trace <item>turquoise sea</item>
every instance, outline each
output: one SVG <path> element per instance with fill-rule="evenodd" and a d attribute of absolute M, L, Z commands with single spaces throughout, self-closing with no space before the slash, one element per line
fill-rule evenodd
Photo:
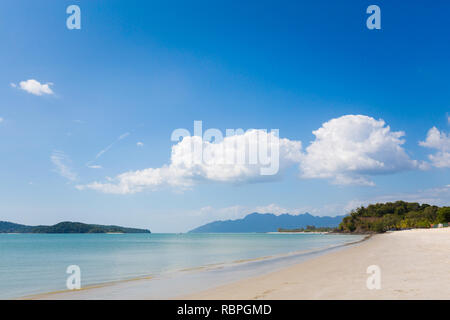
<path fill-rule="evenodd" d="M 222 269 L 232 265 L 242 264 L 251 259 L 272 257 L 268 260 L 289 256 L 300 256 L 312 251 L 317 252 L 359 240 L 361 236 L 315 234 L 272 234 L 267 234 L 0 234 L 0 299 L 7 299 L 66 289 L 66 270 L 69 265 L 78 265 L 81 270 L 81 278 L 82 286 L 149 276 L 158 277 L 179 272 L 188 269 L 200 270 L 205 266 L 221 266 Z"/>

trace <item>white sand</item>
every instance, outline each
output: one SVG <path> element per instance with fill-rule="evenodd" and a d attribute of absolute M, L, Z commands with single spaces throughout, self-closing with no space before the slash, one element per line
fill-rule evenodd
<path fill-rule="evenodd" d="M 318 257 L 288 268 L 265 275 L 247 279 L 192 295 L 179 297 L 183 299 L 450 299 L 450 228 L 443 229 L 409 230 L 377 235 L 359 245 Z M 381 273 L 381 289 L 369 290 L 365 282 L 370 275 L 366 273 L 369 265 L 376 265 L 380 267 Z"/>
<path fill-rule="evenodd" d="M 450 299 L 450 228 L 443 229 L 409 230 L 377 235 L 366 241 L 341 250 L 316 257 L 299 264 L 266 274 L 224 285 L 186 296 L 180 291 L 178 298 L 185 299 Z M 77 291 L 70 291 L 27 297 L 34 299 L 147 299 L 152 297 L 148 290 L 158 284 L 150 278 L 102 285 Z M 366 280 L 370 276 L 366 271 L 369 265 L 378 265 L 381 271 L 381 290 L 369 290 L 366 285 Z M 180 283 L 181 287 L 192 287 L 196 282 Z M 158 298 L 164 298 L 162 287 Z M 201 272 L 194 276 L 202 277 Z M 173 297 L 173 293 L 165 296 Z"/>

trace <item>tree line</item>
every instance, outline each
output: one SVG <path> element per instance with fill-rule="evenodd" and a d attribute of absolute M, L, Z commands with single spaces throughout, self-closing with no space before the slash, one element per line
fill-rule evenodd
<path fill-rule="evenodd" d="M 440 207 L 432 205 L 406 202 L 401 201 L 392 202 L 372 204 L 365 207 L 362 206 L 350 212 L 348 216 L 344 217 L 337 230 L 341 232 L 359 232 L 357 233 L 384 232 L 390 230 L 397 230 L 413 228 L 429 228 L 436 224 L 450 222 L 450 207 Z"/>

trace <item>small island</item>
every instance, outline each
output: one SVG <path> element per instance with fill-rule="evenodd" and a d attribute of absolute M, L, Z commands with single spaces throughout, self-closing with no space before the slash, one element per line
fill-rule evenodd
<path fill-rule="evenodd" d="M 69 233 L 73 234 L 78 233 L 144 233 L 151 233 L 150 230 L 144 229 L 130 228 L 111 225 L 106 225 L 88 224 L 77 222 L 63 222 L 50 226 L 41 225 L 39 226 L 30 226 L 3 221 L 0 221 L 0 233 L 36 233 L 59 234 Z"/>

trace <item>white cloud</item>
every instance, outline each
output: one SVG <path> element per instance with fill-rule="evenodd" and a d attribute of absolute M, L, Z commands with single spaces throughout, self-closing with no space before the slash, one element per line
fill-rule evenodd
<path fill-rule="evenodd" d="M 71 169 L 70 164 L 70 159 L 64 152 L 60 151 L 54 151 L 50 157 L 51 161 L 55 166 L 55 172 L 56 172 L 61 176 L 71 181 L 75 181 L 77 178 L 77 174 Z"/>
<path fill-rule="evenodd" d="M 450 167 L 450 136 L 444 132 L 440 132 L 435 126 L 428 131 L 427 136 L 425 141 L 420 141 L 418 145 L 425 147 L 435 149 L 437 150 L 437 152 L 428 156 L 431 162 L 435 167 L 442 168 L 446 168 Z"/>
<path fill-rule="evenodd" d="M 320 178 L 331 179 L 335 184 L 375 185 L 368 177 L 373 175 L 393 173 L 414 168 L 419 166 L 418 162 L 410 159 L 402 147 L 404 132 L 400 131 L 391 131 L 384 121 L 361 115 L 347 115 L 327 121 L 317 130 L 312 132 L 316 138 L 307 148 L 300 164 L 301 178 Z"/>
<path fill-rule="evenodd" d="M 137 142 L 136 145 L 139 147 L 143 147 L 144 145 L 145 144 L 141 142 Z"/>
<path fill-rule="evenodd" d="M 54 93 L 50 87 L 54 83 L 50 83 L 42 84 L 38 81 L 34 79 L 28 79 L 30 80 L 22 81 L 19 84 L 19 88 L 29 93 L 36 95 L 41 96 L 45 94 L 50 95 L 54 94 Z M 17 87 L 17 85 L 11 82 L 11 86 L 15 88 Z"/>
<path fill-rule="evenodd" d="M 291 141 L 287 139 L 280 139 L 272 133 L 268 133 L 262 130 L 249 130 L 243 134 L 226 137 L 220 142 L 211 143 L 196 136 L 188 136 L 172 147 L 172 151 L 170 164 L 157 168 L 151 168 L 123 173 L 105 183 L 96 182 L 86 185 L 77 186 L 78 190 L 87 188 L 107 193 L 125 194 L 139 192 L 145 189 L 155 189 L 165 186 L 178 187 L 184 189 L 191 187 L 201 181 L 210 181 L 236 183 L 243 183 L 255 181 L 266 181 L 276 179 L 281 174 L 271 175 L 260 175 L 261 170 L 267 166 L 259 162 L 255 164 L 241 157 L 248 157 L 248 150 L 255 147 L 262 141 L 267 141 L 269 153 L 279 145 L 279 167 L 281 171 L 290 165 L 300 160 L 301 146 L 301 141 Z M 199 147 L 203 149 L 203 160 L 197 161 Z M 276 157 L 268 156 L 268 165 Z M 244 161 L 236 161 L 241 158 Z"/>
<path fill-rule="evenodd" d="M 89 165 L 86 167 L 93 169 L 102 169 L 102 166 L 100 165 Z"/>
<path fill-rule="evenodd" d="M 0 122 L 1 124 L 4 120 L 1 116 L 0 118 Z"/>
<path fill-rule="evenodd" d="M 125 194 L 139 192 L 147 189 L 154 190 L 166 186 L 187 189 L 202 181 L 210 181 L 232 183 L 242 183 L 272 181 L 280 177 L 284 169 L 294 164 L 299 164 L 300 178 L 311 178 L 330 179 L 334 184 L 353 185 L 374 185 L 370 178 L 376 175 L 389 174 L 412 169 L 425 169 L 427 164 L 411 159 L 402 147 L 404 132 L 391 130 L 382 119 L 378 120 L 371 117 L 362 115 L 348 115 L 326 121 L 318 130 L 312 132 L 316 138 L 302 153 L 302 142 L 281 138 L 262 130 L 252 130 L 211 143 L 196 136 L 188 136 L 173 146 L 170 162 L 162 167 L 125 172 L 103 182 L 96 182 L 77 186 L 78 189 L 91 189 L 107 193 Z M 271 151 L 276 150 L 275 145 L 279 145 L 279 172 L 274 175 L 261 175 L 264 165 L 248 161 L 248 150 L 258 144 L 259 135 L 269 141 L 268 149 L 271 156 L 267 158 L 273 163 L 274 158 Z M 111 145 L 96 155 L 96 159 L 109 149 Z M 235 162 L 242 155 L 246 158 L 245 162 Z M 203 149 L 203 153 L 198 161 L 198 148 Z M 128 136 L 124 134 L 118 140 Z M 230 155 L 233 161 L 229 165 Z"/>

